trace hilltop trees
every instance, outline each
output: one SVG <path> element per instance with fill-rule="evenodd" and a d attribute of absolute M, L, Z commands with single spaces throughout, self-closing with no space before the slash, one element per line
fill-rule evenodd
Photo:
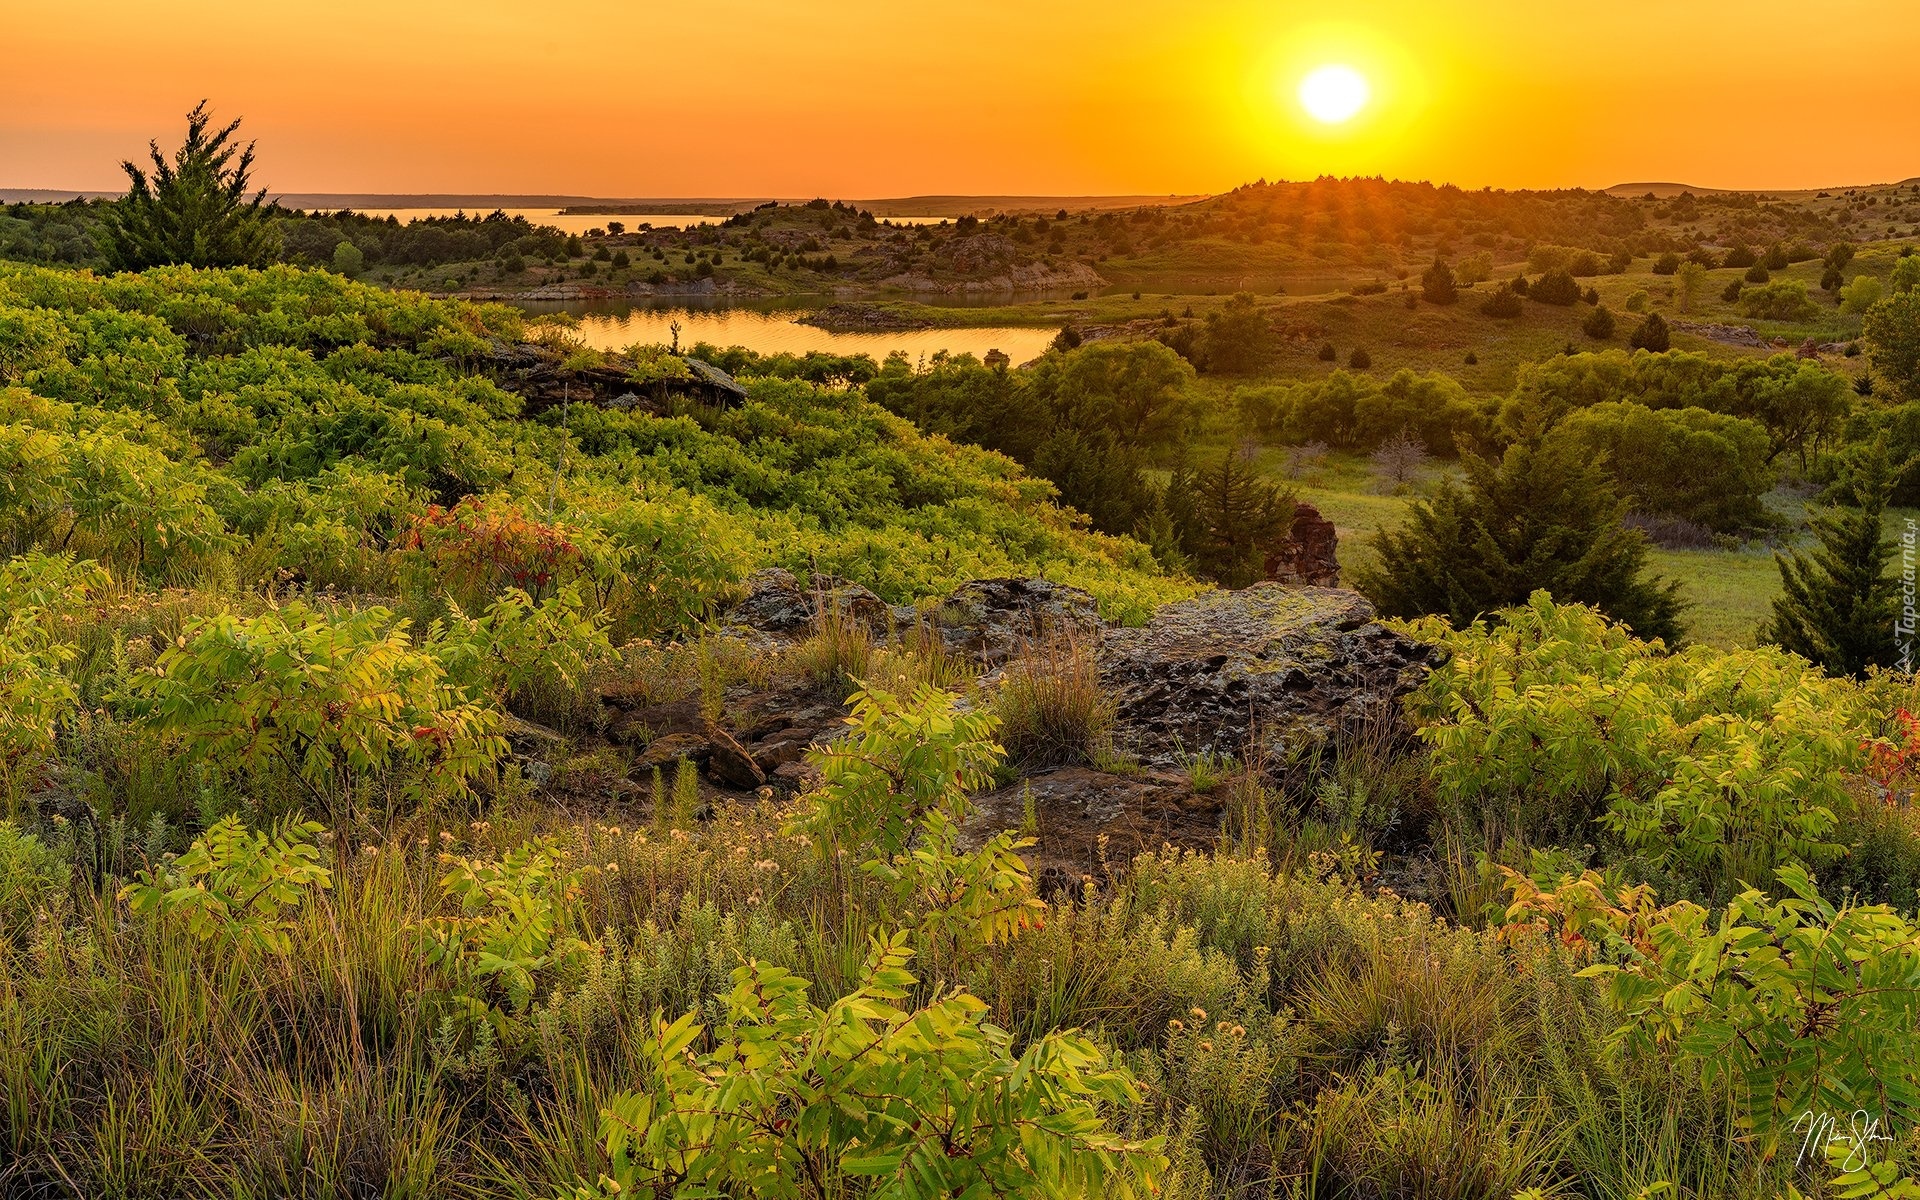
<path fill-rule="evenodd" d="M 1899 583 L 1886 573 L 1895 551 L 1882 532 L 1882 516 L 1892 489 L 1892 471 L 1884 435 L 1859 456 L 1853 475 L 1841 490 L 1842 503 L 1829 512 L 1813 518 L 1811 524 L 1819 545 L 1810 553 L 1795 552 L 1790 558 L 1776 555 L 1784 593 L 1773 601 L 1773 617 L 1760 631 L 1760 639 L 1796 653 L 1833 674 L 1860 675 L 1870 666 L 1893 666 L 1896 654 L 1894 635 L 1900 604 Z"/>
<path fill-rule="evenodd" d="M 265 188 L 249 194 L 255 146 L 250 141 L 243 150 L 233 138 L 241 122 L 237 119 L 210 133 L 212 117 L 204 100 L 187 115 L 187 136 L 170 163 L 151 141 L 152 177 L 130 160 L 121 165 L 132 183 L 128 195 L 108 212 L 102 226 L 103 250 L 111 266 L 124 270 L 143 270 L 154 265 L 183 264 L 204 267 L 263 266 L 274 259 L 279 243 L 263 209 Z"/>
<path fill-rule="evenodd" d="M 1378 562 L 1360 573 L 1356 586 L 1387 616 L 1440 615 L 1459 629 L 1495 610 L 1524 603 L 1535 590 L 1545 590 L 1558 601 L 1589 604 L 1645 637 L 1674 638 L 1680 631 L 1678 585 L 1648 575 L 1645 535 L 1622 524 L 1627 509 L 1585 447 L 1567 439 L 1511 446 L 1499 462 L 1466 455 L 1467 486 L 1447 483 L 1432 501 L 1415 502 L 1407 522 L 1397 530 L 1383 530 L 1372 540 Z"/>

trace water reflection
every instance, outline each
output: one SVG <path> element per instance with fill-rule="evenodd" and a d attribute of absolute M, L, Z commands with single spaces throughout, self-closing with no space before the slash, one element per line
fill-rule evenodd
<path fill-rule="evenodd" d="M 718 346 L 738 345 L 762 354 L 824 352 L 839 354 L 867 354 L 878 360 L 900 350 L 916 361 L 944 350 L 951 354 L 971 353 L 980 359 L 996 348 L 1018 364 L 1040 356 L 1059 331 L 1054 328 L 989 326 L 876 332 L 833 332 L 798 322 L 810 309 L 660 307 L 602 302 L 571 304 L 523 304 L 529 312 L 571 311 L 579 320 L 578 333 L 590 347 L 615 351 L 637 343 L 671 343 L 677 322 L 679 343 L 684 348 L 703 341 Z"/>

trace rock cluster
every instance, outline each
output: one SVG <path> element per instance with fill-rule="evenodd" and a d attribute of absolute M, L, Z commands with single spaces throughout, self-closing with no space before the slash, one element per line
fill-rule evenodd
<path fill-rule="evenodd" d="M 1400 701 L 1440 659 L 1438 650 L 1377 624 L 1372 606 L 1357 593 L 1327 588 L 1292 588 L 1268 582 L 1234 592 L 1212 592 L 1162 608 L 1146 627 L 1110 630 L 1100 651 L 1101 680 L 1116 705 L 1116 735 L 1122 747 L 1149 765 L 1172 766 L 1192 755 L 1213 753 L 1277 764 L 1326 744 L 1397 724 Z"/>
<path fill-rule="evenodd" d="M 916 622 L 938 636 L 947 651 L 975 662 L 990 683 L 999 669 L 1045 638 L 1065 633 L 1094 648 L 1102 686 L 1114 707 L 1114 746 L 1138 766 L 1119 773 L 1079 765 L 1045 771 L 982 797 L 966 831 L 975 839 L 1034 820 L 1038 844 L 1027 854 L 1032 867 L 1063 888 L 1097 877 L 1158 845 L 1210 845 L 1221 827 L 1226 796 L 1197 789 L 1188 764 L 1201 755 L 1225 756 L 1273 771 L 1361 737 L 1391 741 L 1404 732 L 1399 702 L 1441 658 L 1438 650 L 1379 625 L 1368 601 L 1351 591 L 1265 582 L 1240 591 L 1212 592 L 1162 608 L 1146 626 L 1122 629 L 1101 620 L 1092 597 L 1078 588 L 1039 579 L 987 579 L 965 583 L 935 607 L 889 606 L 867 589 L 825 576 L 805 586 L 784 570 L 764 570 L 750 578 L 748 595 L 726 617 L 731 632 L 772 647 L 808 636 L 823 605 L 833 603 L 883 636 Z M 840 707 L 800 686 L 730 701 L 728 730 L 702 717 L 697 698 L 652 705 L 605 698 L 617 711 L 609 736 L 641 748 L 636 770 L 647 773 L 690 758 L 715 787 L 739 791 L 766 785 L 797 791 L 811 782 L 804 751 L 843 730 Z M 1312 536 L 1317 512 L 1299 527 L 1308 533 L 1296 562 L 1311 563 L 1330 546 Z"/>
<path fill-rule="evenodd" d="M 1337 557 L 1337 531 L 1312 503 L 1296 502 L 1288 536 L 1272 549 L 1265 561 L 1265 578 L 1284 584 L 1332 588 L 1339 587 L 1340 568 Z"/>

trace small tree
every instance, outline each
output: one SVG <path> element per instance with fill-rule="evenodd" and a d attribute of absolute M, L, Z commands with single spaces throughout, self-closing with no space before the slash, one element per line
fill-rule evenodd
<path fill-rule="evenodd" d="M 1643 322 L 1636 328 L 1630 337 L 1630 346 L 1634 349 L 1643 349 L 1656 353 L 1667 352 L 1671 347 L 1670 332 L 1667 324 L 1658 312 L 1647 315 Z"/>
<path fill-rule="evenodd" d="M 1603 341 L 1610 340 L 1615 331 L 1615 317 L 1605 305 L 1599 305 L 1583 320 L 1582 329 L 1587 336 L 1595 340 Z"/>
<path fill-rule="evenodd" d="M 1652 272 L 1657 275 L 1674 275 L 1678 270 L 1681 262 L 1680 255 L 1670 251 L 1659 256 L 1652 266 Z"/>
<path fill-rule="evenodd" d="M 1580 298 L 1581 292 L 1578 285 L 1570 274 L 1562 270 L 1554 270 L 1546 273 L 1531 285 L 1527 295 L 1536 302 L 1564 307 L 1573 306 Z"/>
<path fill-rule="evenodd" d="M 335 246 L 332 256 L 332 264 L 335 272 L 350 277 L 358 276 L 364 268 L 364 254 L 352 241 L 342 240 Z"/>
<path fill-rule="evenodd" d="M 1511 319 L 1521 317 L 1523 310 L 1521 299 L 1510 284 L 1503 282 L 1480 304 L 1481 314 L 1500 319 Z"/>
<path fill-rule="evenodd" d="M 1422 296 L 1427 302 L 1439 305 L 1450 305 L 1457 302 L 1458 296 L 1455 279 L 1452 270 L 1443 260 L 1436 258 L 1433 264 L 1422 276 Z"/>
<path fill-rule="evenodd" d="M 1349 354 L 1349 365 L 1352 369 L 1361 370 L 1369 369 L 1371 365 L 1371 356 L 1363 347 L 1357 347 Z"/>
<path fill-rule="evenodd" d="M 1871 276 L 1859 275 L 1841 289 L 1839 297 L 1843 311 L 1855 314 L 1863 314 L 1882 298 L 1882 287 L 1879 281 Z"/>
<path fill-rule="evenodd" d="M 1415 502 L 1407 522 L 1397 530 L 1383 530 L 1373 538 L 1378 563 L 1362 570 L 1356 585 L 1387 616 L 1441 615 L 1458 628 L 1497 610 L 1523 604 L 1535 590 L 1545 590 L 1558 601 L 1589 604 L 1646 638 L 1676 636 L 1680 630 L 1677 585 L 1649 575 L 1645 535 L 1624 525 L 1626 503 L 1616 495 L 1601 466 L 1583 451 L 1563 442 L 1543 445 L 1514 444 L 1498 463 L 1466 455 L 1467 486 L 1448 483 L 1431 502 Z"/>
<path fill-rule="evenodd" d="M 115 269 L 139 270 L 171 263 L 201 267 L 264 266 L 278 250 L 278 239 L 262 208 L 266 195 L 264 187 L 249 196 L 255 144 L 240 148 L 234 136 L 240 124 L 238 119 L 210 133 L 211 115 L 204 100 L 187 115 L 187 136 L 170 163 L 151 141 L 152 177 L 130 160 L 121 164 L 131 183 L 129 193 L 107 212 L 102 224 L 102 250 Z"/>
<path fill-rule="evenodd" d="M 1920 399 L 1920 288 L 1886 298 L 1872 306 L 1865 315 L 1862 331 L 1873 373 L 1909 399 Z"/>
<path fill-rule="evenodd" d="M 1760 631 L 1761 639 L 1791 651 L 1835 674 L 1861 675 L 1869 666 L 1892 666 L 1896 653 L 1894 634 L 1900 604 L 1899 583 L 1886 573 L 1896 551 L 1883 534 L 1882 516 L 1891 492 L 1893 476 L 1884 435 L 1861 453 L 1842 491 L 1840 506 L 1810 521 L 1819 546 L 1810 553 L 1795 552 L 1790 558 L 1776 555 L 1784 593 L 1773 601 L 1773 617 Z"/>
<path fill-rule="evenodd" d="M 1229 452 L 1215 464 L 1196 473 L 1183 466 L 1176 470 L 1167 487 L 1168 505 L 1179 532 L 1181 543 L 1196 571 L 1230 588 L 1245 587 L 1262 577 L 1266 549 L 1291 525 L 1293 510 L 1292 497 L 1255 473 L 1239 454 Z"/>
<path fill-rule="evenodd" d="M 1706 268 L 1697 262 L 1688 261 L 1679 268 L 1677 275 L 1677 297 L 1679 312 L 1690 314 L 1694 312 L 1705 288 L 1708 274 Z"/>
<path fill-rule="evenodd" d="M 1382 444 L 1372 457 L 1372 465 L 1382 480 L 1393 485 L 1396 490 L 1411 483 L 1428 460 L 1426 449 L 1420 442 L 1403 430 Z"/>

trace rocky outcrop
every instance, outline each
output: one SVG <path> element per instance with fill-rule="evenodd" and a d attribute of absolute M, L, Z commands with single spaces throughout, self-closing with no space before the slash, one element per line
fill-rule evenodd
<path fill-rule="evenodd" d="M 1047 772 L 976 798 L 977 807 L 963 827 L 963 835 L 976 846 L 997 831 L 1021 828 L 1030 800 L 1033 812 L 1035 845 L 1022 852 L 1036 878 L 1058 874 L 1069 890 L 1085 879 L 1102 880 L 1140 853 L 1166 845 L 1199 847 L 1211 845 L 1218 836 L 1222 806 L 1220 795 L 1195 793 L 1185 773 L 1161 771 L 1116 774 L 1080 767 L 1069 767 Z"/>
<path fill-rule="evenodd" d="M 1237 592 L 1213 592 L 1165 607 L 1143 628 L 1111 630 L 1106 636 L 1100 655 L 1102 681 L 1116 705 L 1116 738 L 1121 747 L 1149 765 L 1171 767 L 1187 755 L 1210 752 L 1279 765 L 1291 756 L 1374 729 L 1390 731 L 1400 724 L 1399 701 L 1441 660 L 1438 649 L 1377 625 L 1371 605 L 1357 593 L 1323 588 L 1291 588 L 1265 582 Z"/>
<path fill-rule="evenodd" d="M 989 668 L 1004 663 L 1025 647 L 1050 636 L 1096 636 L 1105 626 L 1092 595 L 1078 588 L 1041 579 L 999 578 L 965 582 L 932 611 L 931 620 L 948 651 L 965 654 Z"/>
<path fill-rule="evenodd" d="M 727 613 L 725 627 L 728 631 L 749 636 L 762 635 L 782 639 L 798 639 L 812 632 L 823 606 L 865 623 L 875 635 L 884 634 L 902 615 L 866 587 L 827 575 L 816 576 L 810 585 L 802 585 L 791 572 L 781 568 L 766 568 L 753 572 L 747 579 L 748 594 Z"/>
<path fill-rule="evenodd" d="M 1338 538 L 1335 528 L 1312 504 L 1297 501 L 1288 535 L 1272 548 L 1266 559 L 1264 574 L 1267 579 L 1284 584 L 1330 588 L 1339 587 L 1340 568 L 1337 557 Z"/>

